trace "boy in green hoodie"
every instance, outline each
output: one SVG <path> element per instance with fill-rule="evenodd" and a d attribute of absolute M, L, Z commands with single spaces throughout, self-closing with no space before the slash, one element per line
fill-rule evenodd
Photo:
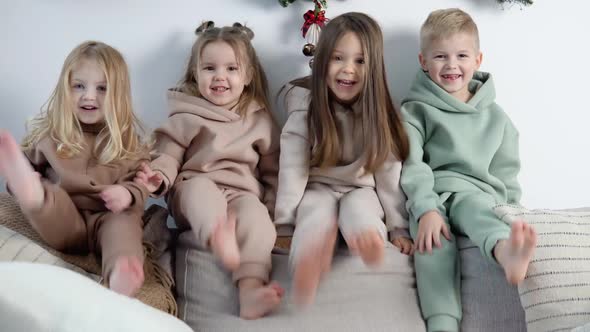
<path fill-rule="evenodd" d="M 518 132 L 508 117 L 494 101 L 495 92 L 491 74 L 478 71 L 482 59 L 477 26 L 468 14 L 458 9 L 446 9 L 432 12 L 423 25 L 420 33 L 421 49 L 419 56 L 421 67 L 409 94 L 402 103 L 402 112 L 410 142 L 410 154 L 402 169 L 401 184 L 408 198 L 406 206 L 410 216 L 410 230 L 418 252 L 415 256 L 416 277 L 422 312 L 429 331 L 458 331 L 462 314 L 460 298 L 460 271 L 453 233 L 466 235 L 480 248 L 483 255 L 503 268 L 509 283 L 516 284 L 523 280 L 536 245 L 536 234 L 530 225 L 520 221 L 509 226 L 496 217 L 492 208 L 497 203 L 519 204 L 521 193 L 517 177 L 520 166 L 518 147 Z"/>

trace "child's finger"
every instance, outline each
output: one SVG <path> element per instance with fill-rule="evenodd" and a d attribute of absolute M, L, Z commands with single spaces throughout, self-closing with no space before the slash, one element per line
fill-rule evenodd
<path fill-rule="evenodd" d="M 406 254 L 407 251 L 409 250 L 408 245 L 408 244 L 402 241 L 400 241 L 399 245 L 400 251 L 401 253 Z"/>
<path fill-rule="evenodd" d="M 419 248 L 420 253 L 424 253 L 426 248 L 426 243 L 425 234 L 422 234 L 420 239 Z"/>
<path fill-rule="evenodd" d="M 420 243 L 421 245 L 421 234 L 420 231 L 417 235 L 416 240 L 414 244 L 415 250 L 418 250 L 416 251 L 421 252 Z"/>
<path fill-rule="evenodd" d="M 433 239 L 434 243 L 437 248 L 441 248 L 442 246 L 441 240 L 440 237 L 440 231 L 433 233 Z"/>
<path fill-rule="evenodd" d="M 450 241 L 451 241 L 451 235 L 448 228 L 446 224 L 443 224 L 442 228 L 442 232 L 446 239 Z"/>
<path fill-rule="evenodd" d="M 433 253 L 432 252 L 432 251 L 433 233 L 429 231 L 427 235 L 425 241 L 426 239 L 426 249 L 429 254 Z"/>
<path fill-rule="evenodd" d="M 404 253 L 407 255 L 409 255 L 413 252 L 413 248 L 411 243 L 406 243 L 405 245 L 405 249 Z"/>

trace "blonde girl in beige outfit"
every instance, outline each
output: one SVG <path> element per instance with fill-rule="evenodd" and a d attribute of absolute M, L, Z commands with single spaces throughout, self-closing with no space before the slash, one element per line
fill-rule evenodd
<path fill-rule="evenodd" d="M 279 186 L 275 212 L 275 221 L 280 235 L 289 235 L 294 227 L 291 256 L 295 302 L 304 305 L 312 302 L 322 274 L 329 270 L 339 228 L 350 250 L 361 256 L 366 265 L 375 266 L 381 263 L 388 231 L 392 232 L 392 242 L 406 254 L 412 254 L 412 243 L 409 237 L 404 195 L 399 184 L 402 162 L 408 154 L 408 142 L 398 111 L 394 108 L 389 94 L 384 72 L 382 35 L 379 25 L 372 19 L 363 13 L 346 13 L 331 20 L 323 30 L 317 46 L 311 76 L 293 81 L 286 98 L 289 116 L 281 135 Z"/>
<path fill-rule="evenodd" d="M 141 127 L 131 107 L 130 85 L 127 66 L 121 54 L 113 48 L 101 42 L 87 41 L 76 47 L 66 58 L 58 83 L 44 111 L 32 123 L 32 128 L 22 145 L 23 156 L 12 135 L 0 130 L 0 175 L 6 179 L 10 189 L 32 226 L 48 244 L 58 250 L 79 253 L 94 251 L 102 255 L 102 272 L 111 289 L 126 295 L 134 295 L 143 283 L 142 213 L 148 193 L 145 187 L 132 181 L 141 164 L 149 159 L 149 147 L 142 142 L 138 131 Z"/>
<path fill-rule="evenodd" d="M 274 210 L 277 181 L 280 131 L 271 114 L 268 102 L 266 77 L 250 41 L 254 35 L 251 30 L 237 23 L 231 27 L 215 28 L 212 22 L 206 22 L 197 29 L 198 38 L 193 48 L 186 73 L 178 88 L 167 92 L 170 114 L 167 122 L 156 130 L 156 153 L 149 167 L 138 173 L 137 181 L 149 184 L 150 190 L 158 195 L 167 194 L 167 202 L 172 215 L 180 228 L 192 228 L 198 244 L 211 250 L 233 274 L 233 279 L 239 287 L 240 317 L 252 320 L 265 315 L 279 305 L 284 290 L 277 283 L 268 283 L 271 267 L 271 252 L 276 239 L 276 232 L 270 216 Z"/>

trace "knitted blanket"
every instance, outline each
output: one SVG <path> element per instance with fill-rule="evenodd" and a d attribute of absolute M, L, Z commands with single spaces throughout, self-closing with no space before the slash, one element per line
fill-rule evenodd
<path fill-rule="evenodd" d="M 94 254 L 80 255 L 66 254 L 53 249 L 46 244 L 27 221 L 13 197 L 6 193 L 0 193 L 0 261 L 21 261 L 36 262 L 61 266 L 79 272 L 101 283 L 101 263 Z M 144 247 L 145 259 L 144 268 L 145 280 L 143 285 L 136 297 L 144 303 L 173 315 L 177 316 L 177 305 L 173 293 L 174 282 L 168 268 L 162 267 L 158 262 L 168 248 L 172 236 L 167 230 L 166 226 L 167 210 L 154 204 L 146 212 L 144 216 Z"/>

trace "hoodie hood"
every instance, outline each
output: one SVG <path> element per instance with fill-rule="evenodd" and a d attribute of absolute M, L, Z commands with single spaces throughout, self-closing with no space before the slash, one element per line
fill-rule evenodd
<path fill-rule="evenodd" d="M 420 69 L 417 74 L 409 93 L 402 103 L 411 102 L 419 102 L 424 103 L 443 111 L 454 112 L 477 112 L 487 109 L 495 100 L 495 90 L 491 74 L 479 71 L 475 73 L 467 88 L 474 95 L 468 102 L 464 103 L 452 96 L 430 79 L 427 73 Z"/>
<path fill-rule="evenodd" d="M 215 105 L 203 98 L 189 95 L 179 91 L 169 90 L 167 93 L 168 105 L 170 112 L 169 116 L 181 113 L 187 113 L 196 115 L 213 121 L 226 122 L 231 122 L 238 121 L 243 118 L 237 113 Z M 247 108 L 246 115 L 256 112 L 263 108 L 256 102 L 252 102 Z"/>

